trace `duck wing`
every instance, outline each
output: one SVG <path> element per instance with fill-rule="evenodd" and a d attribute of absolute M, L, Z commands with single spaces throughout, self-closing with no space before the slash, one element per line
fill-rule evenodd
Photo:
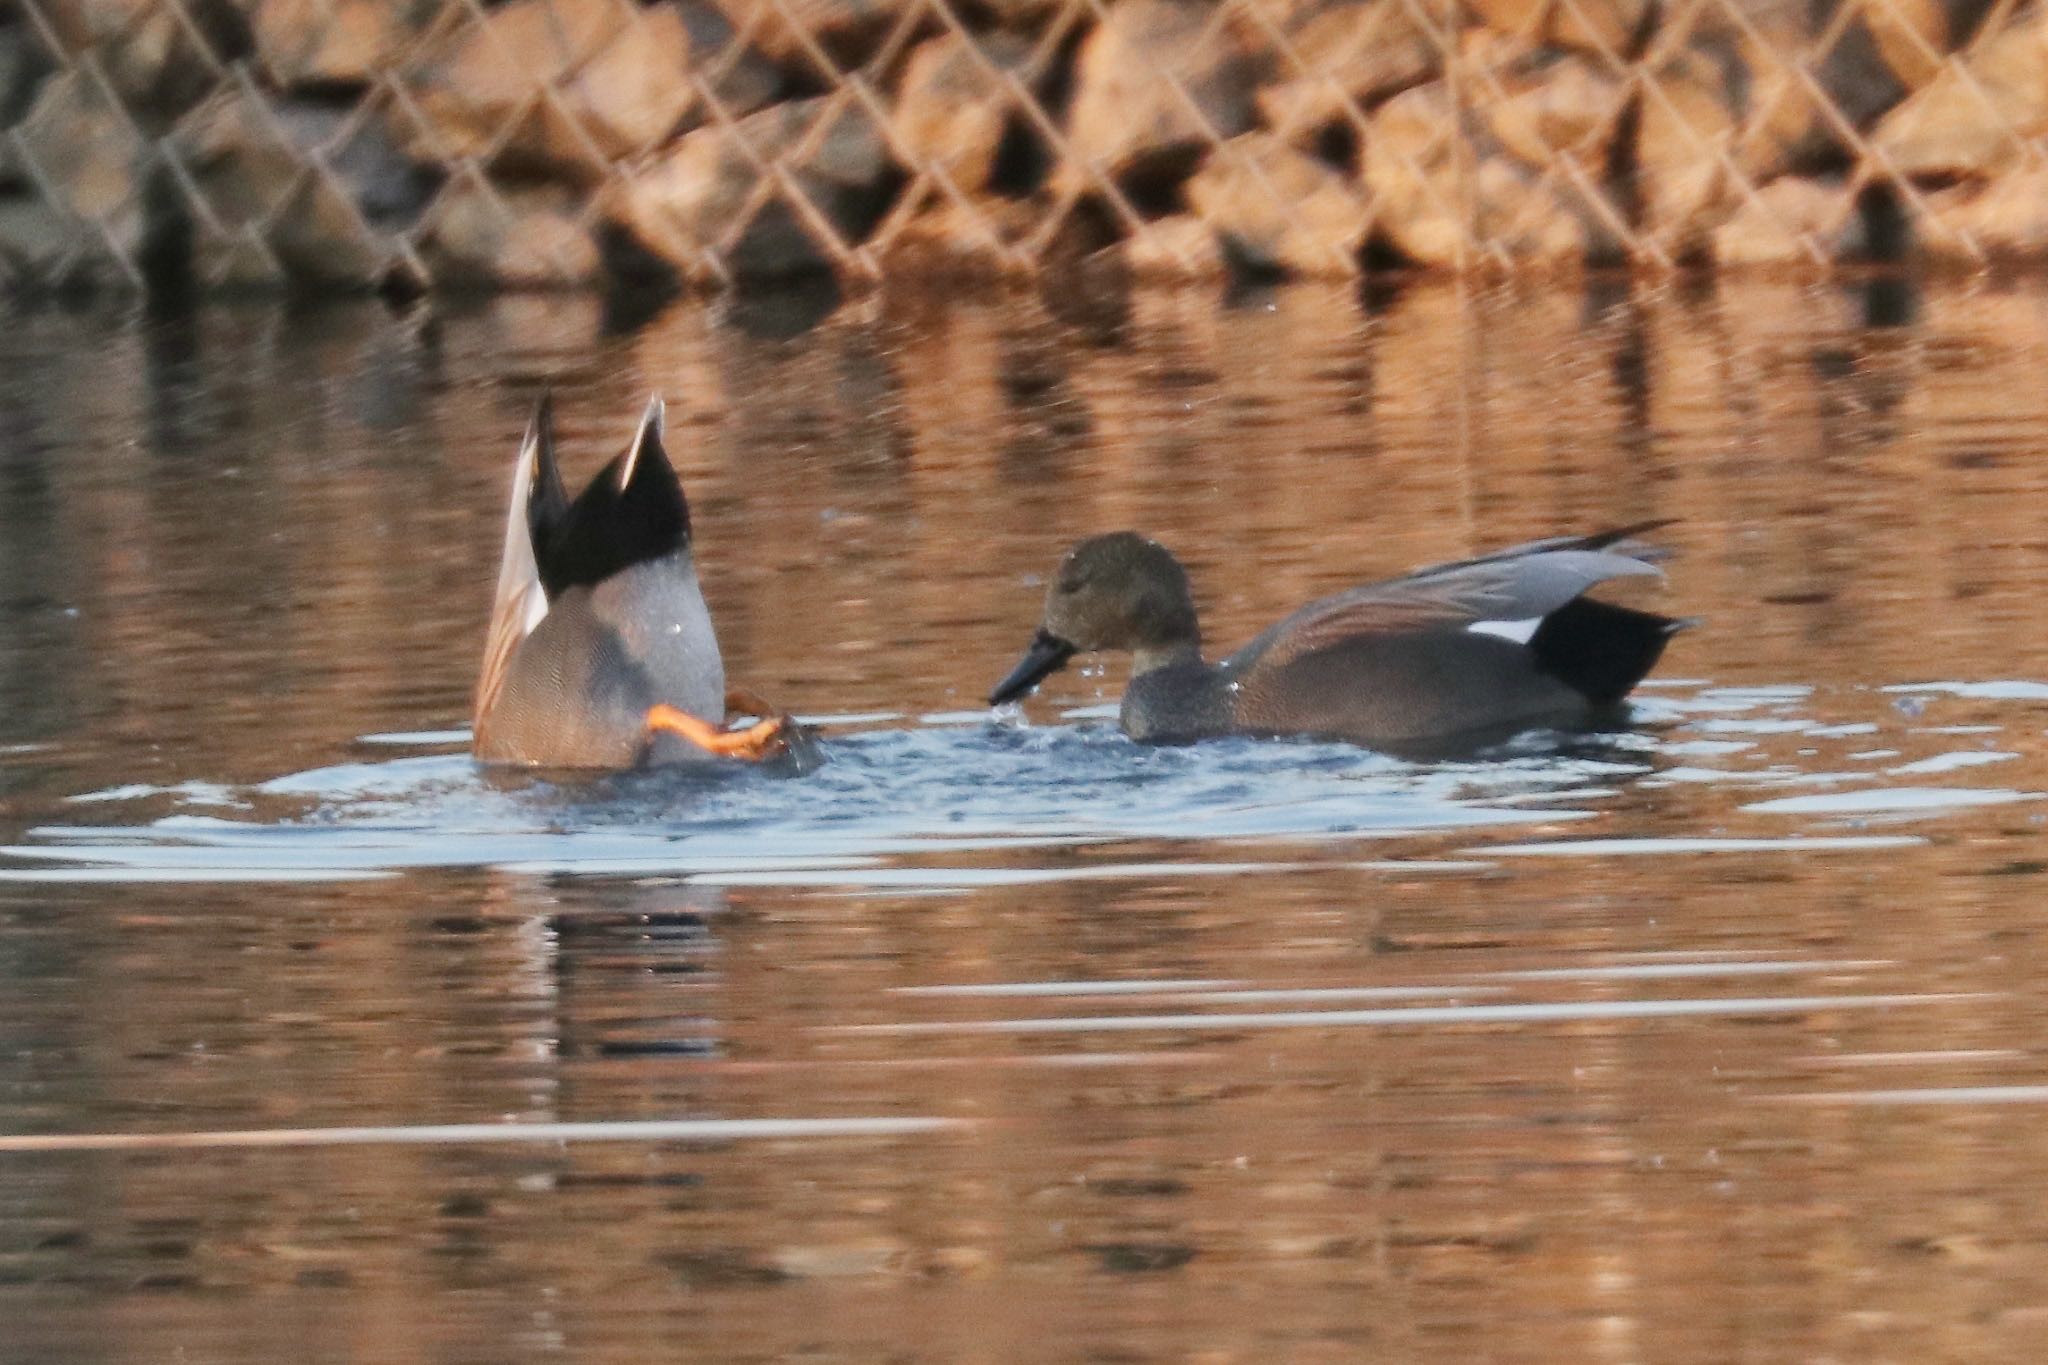
<path fill-rule="evenodd" d="M 531 417 L 515 463 L 499 570 L 478 685 L 473 719 L 478 724 L 492 710 L 503 688 L 507 669 L 515 650 L 547 614 L 548 601 L 539 572 L 533 537 L 549 534 L 560 521 L 566 502 L 554 453 L 551 398 L 543 394 Z"/>
<path fill-rule="evenodd" d="M 1329 596 L 1302 607 L 1233 654 L 1224 666 L 1235 671 L 1276 668 L 1320 651 L 1373 638 L 1441 630 L 1461 631 L 1481 622 L 1530 620 L 1549 616 L 1600 582 L 1623 577 L 1662 576 L 1658 562 L 1669 553 L 1634 538 L 1669 523 L 1657 520 L 1583 537 L 1551 537 L 1475 558 L 1440 565 Z"/>

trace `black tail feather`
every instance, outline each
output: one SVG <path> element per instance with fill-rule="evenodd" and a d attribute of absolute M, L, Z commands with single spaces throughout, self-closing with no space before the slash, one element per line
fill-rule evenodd
<path fill-rule="evenodd" d="M 611 460 L 574 500 L 544 516 L 545 533 L 531 514 L 536 563 L 543 587 L 550 600 L 570 587 L 593 585 L 636 564 L 660 558 L 688 546 L 690 537 L 689 507 L 679 479 L 663 447 L 661 408 L 651 403 L 630 449 Z M 554 497 L 560 498 L 558 473 Z"/>
<path fill-rule="evenodd" d="M 548 561 L 553 542 L 566 516 L 569 504 L 562 481 L 555 451 L 552 391 L 544 391 L 537 403 L 529 422 L 528 439 L 535 447 L 535 463 L 526 511 L 529 538 L 537 563 Z"/>
<path fill-rule="evenodd" d="M 1528 642 L 1540 668 L 1585 695 L 1593 704 L 1606 705 L 1622 700 L 1658 662 L 1671 636 L 1695 623 L 1631 609 L 1581 596 L 1546 617 Z"/>

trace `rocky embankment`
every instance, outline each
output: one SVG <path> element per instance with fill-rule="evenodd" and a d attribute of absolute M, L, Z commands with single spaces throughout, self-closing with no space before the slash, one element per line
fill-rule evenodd
<path fill-rule="evenodd" d="M 575 286 L 648 271 L 691 280 L 896 266 L 1005 273 L 1108 250 L 1139 272 L 1346 274 L 1369 262 L 1544 269 L 1623 259 L 1771 266 L 1913 250 L 1933 259 L 1975 260 L 2048 251 L 2048 14 L 1972 0 L 1711 0 L 1698 9 L 1645 0 L 1075 0 L 956 0 L 944 19 L 924 0 L 509 0 L 0 0 L 0 279 L 165 274 L 214 285 L 287 281 L 335 286 Z"/>

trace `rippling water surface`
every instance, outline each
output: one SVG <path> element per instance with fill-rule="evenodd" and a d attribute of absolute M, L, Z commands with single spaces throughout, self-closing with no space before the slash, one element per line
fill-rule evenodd
<path fill-rule="evenodd" d="M 58 308 L 14 313 L 0 332 L 0 1271 L 1 1361 L 1285 1361 L 2028 1360 L 2048 1320 L 2048 907 L 2048 287 L 1907 291 L 1744 285 L 1707 292 L 1416 289 L 1365 299 L 1337 290 L 957 302 L 772 300 L 627 319 L 581 299 L 512 300 L 453 312 L 229 307 L 168 319 Z M 1019 712 L 978 707 L 1033 627 L 1044 574 L 1071 538 L 1130 524 L 1181 552 L 1219 648 L 1344 584 L 1537 535 L 1673 517 L 1671 578 L 1645 604 L 1699 617 L 1616 733 L 1526 736 L 1482 756 L 1425 764 L 1303 741 L 1138 749 L 1113 727 L 1121 667 L 1063 673 Z M 622 442 L 648 389 L 663 390 L 730 674 L 819 722 L 830 762 L 814 774 L 636 775 L 573 783 L 479 773 L 463 748 L 510 457 L 532 398 L 554 386 L 573 479 Z"/>

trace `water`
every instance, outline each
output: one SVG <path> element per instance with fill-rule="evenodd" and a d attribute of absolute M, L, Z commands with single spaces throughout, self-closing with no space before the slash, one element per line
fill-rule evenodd
<path fill-rule="evenodd" d="M 1238 296 L 688 306 L 636 321 L 577 299 L 515 299 L 437 314 L 241 306 L 159 321 L 96 309 L 20 311 L 0 336 L 0 1298 L 0 1361 L 1029 1360 L 1882 1360 L 2029 1358 L 2048 1310 L 2043 816 L 2048 816 L 2047 286 L 1867 290 L 1758 284 L 1706 292 L 1297 288 Z M 1419 765 L 1330 744 L 1239 741 L 1146 751 L 1113 729 L 1121 669 L 1068 671 L 1016 715 L 977 704 L 1025 641 L 1056 553 L 1079 534 L 1135 524 L 1182 552 L 1218 647 L 1347 582 L 1540 534 L 1673 516 L 1671 582 L 1641 601 L 1706 623 L 1680 639 L 1620 733 L 1529 737 L 1474 760 Z M 632 775 L 571 784 L 477 773 L 462 746 L 510 459 L 532 397 L 553 384 L 573 478 L 624 440 L 648 389 L 663 389 L 731 675 L 824 724 L 830 764 L 810 777 Z"/>

